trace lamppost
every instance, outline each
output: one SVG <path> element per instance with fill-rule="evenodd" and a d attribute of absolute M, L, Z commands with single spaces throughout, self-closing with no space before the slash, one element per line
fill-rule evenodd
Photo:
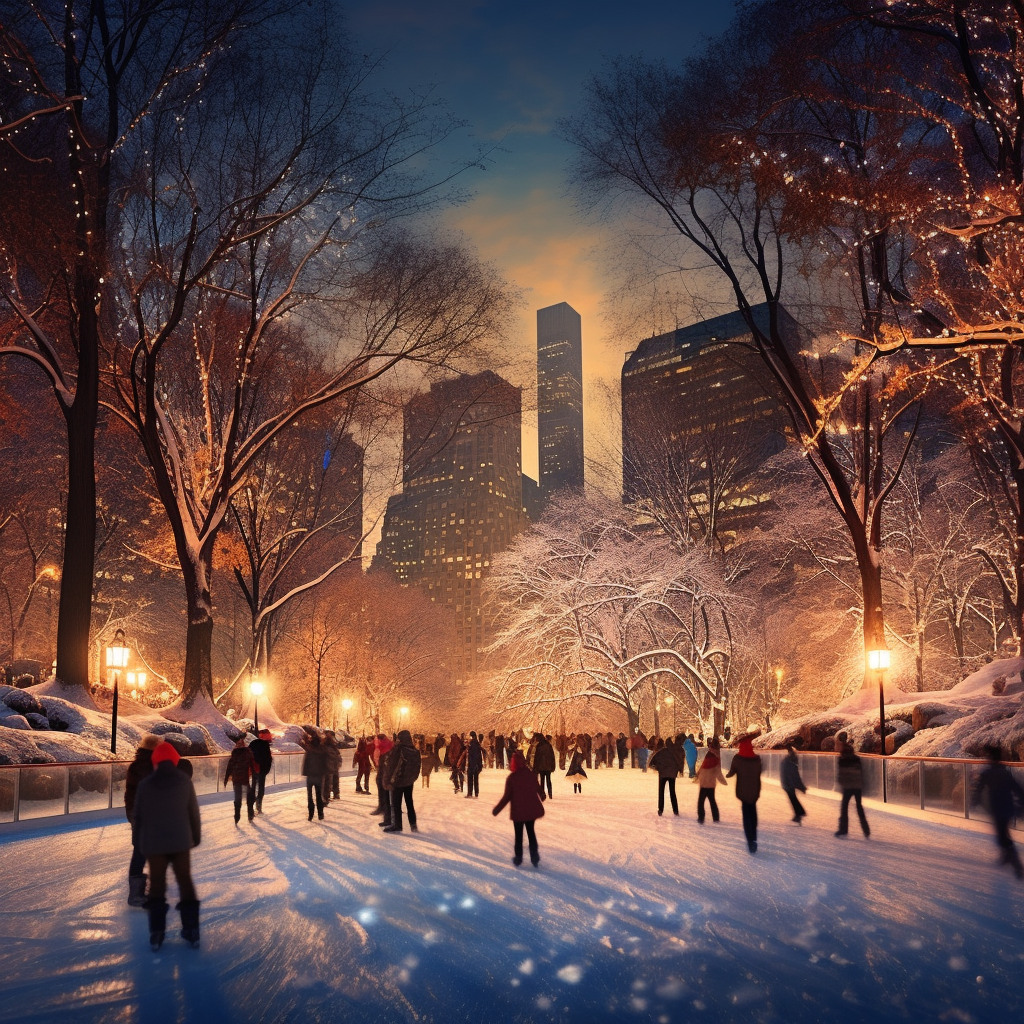
<path fill-rule="evenodd" d="M 353 705 L 353 700 L 346 698 L 342 700 L 342 706 L 345 712 L 345 728 L 346 734 L 349 734 L 349 714 L 350 710 Z"/>
<path fill-rule="evenodd" d="M 258 717 L 258 699 L 264 692 L 264 684 L 258 680 L 250 680 L 250 690 L 254 699 L 254 726 L 258 735 L 259 730 Z"/>
<path fill-rule="evenodd" d="M 400 711 L 400 730 L 404 727 L 405 719 L 409 712 L 409 708 L 407 706 L 403 706 L 399 709 Z"/>
<path fill-rule="evenodd" d="M 673 729 L 672 734 L 674 738 L 677 734 L 677 729 L 676 706 L 674 696 L 670 694 L 664 697 L 664 702 L 672 708 L 673 722 Z"/>
<path fill-rule="evenodd" d="M 885 720 L 884 673 L 890 666 L 890 651 L 884 648 L 868 650 L 867 655 L 869 669 L 877 672 L 878 678 L 880 721 L 879 719 L 880 742 L 880 748 L 883 758 L 886 753 Z M 887 784 L 885 767 L 883 762 L 882 769 L 883 803 L 887 801 Z"/>
<path fill-rule="evenodd" d="M 111 752 L 116 754 L 116 734 L 118 707 L 118 689 L 119 677 L 121 670 L 126 669 L 129 661 L 130 649 L 126 646 L 124 633 L 122 629 L 118 628 L 115 633 L 113 644 L 109 645 L 106 650 L 106 661 L 108 672 L 113 674 L 113 689 L 111 735 Z"/>

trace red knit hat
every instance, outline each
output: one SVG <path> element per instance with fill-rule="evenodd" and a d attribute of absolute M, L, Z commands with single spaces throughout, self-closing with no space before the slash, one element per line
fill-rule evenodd
<path fill-rule="evenodd" d="M 176 767 L 181 757 L 175 747 L 165 740 L 159 744 L 154 750 L 152 754 L 151 760 L 154 767 L 164 761 L 169 761 Z"/>

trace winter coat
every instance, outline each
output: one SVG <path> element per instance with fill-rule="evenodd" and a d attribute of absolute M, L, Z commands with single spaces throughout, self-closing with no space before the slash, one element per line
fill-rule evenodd
<path fill-rule="evenodd" d="M 544 737 L 538 740 L 534 756 L 533 768 L 536 773 L 549 773 L 555 771 L 556 765 L 555 752 L 550 742 Z"/>
<path fill-rule="evenodd" d="M 421 768 L 421 755 L 414 745 L 410 733 L 406 730 L 399 732 L 399 742 L 392 752 L 392 762 L 389 768 L 389 781 L 392 789 L 398 789 L 413 785 L 420 776 Z"/>
<path fill-rule="evenodd" d="M 646 745 L 639 747 L 636 751 L 637 763 L 641 769 L 647 769 L 649 762 L 651 753 L 648 747 Z"/>
<path fill-rule="evenodd" d="M 850 748 L 849 752 L 845 752 L 838 758 L 836 770 L 836 782 L 841 790 L 859 790 L 863 788 L 863 772 L 861 759 Z"/>
<path fill-rule="evenodd" d="M 471 740 L 468 746 L 467 759 L 466 767 L 469 772 L 474 773 L 480 772 L 483 767 L 483 754 L 481 746 L 478 740 Z"/>
<path fill-rule="evenodd" d="M 153 770 L 152 761 L 152 749 L 138 748 L 134 759 L 127 769 L 125 784 L 124 798 L 126 818 L 131 823 L 134 819 L 134 805 L 138 786 L 141 780 L 151 774 Z"/>
<path fill-rule="evenodd" d="M 398 748 L 395 746 L 390 746 L 381 753 L 378 759 L 377 779 L 385 791 L 391 791 L 393 787 L 391 781 L 391 775 L 395 764 L 395 760 L 398 755 Z"/>
<path fill-rule="evenodd" d="M 249 746 L 249 750 L 253 756 L 260 774 L 265 775 L 269 774 L 271 770 L 273 762 L 273 758 L 269 741 L 262 739 L 255 739 Z"/>
<path fill-rule="evenodd" d="M 464 744 L 459 736 L 453 734 L 448 747 L 448 753 L 447 762 L 449 766 L 453 767 L 457 766 L 464 748 Z"/>
<path fill-rule="evenodd" d="M 694 742 L 687 737 L 683 744 L 684 753 L 689 772 L 693 774 L 696 764 L 698 751 Z"/>
<path fill-rule="evenodd" d="M 248 785 L 250 780 L 250 776 L 256 768 L 256 761 L 248 747 L 234 747 L 231 753 L 225 770 L 224 783 Z"/>
<path fill-rule="evenodd" d="M 307 778 L 321 781 L 326 773 L 327 759 L 325 751 L 321 745 L 306 747 L 302 763 L 301 774 Z"/>
<path fill-rule="evenodd" d="M 335 742 L 324 742 L 323 747 L 325 755 L 326 768 L 325 773 L 333 774 L 339 772 L 341 765 L 341 750 Z"/>
<path fill-rule="evenodd" d="M 721 761 L 717 752 L 713 750 L 707 750 L 698 773 L 698 783 L 701 788 L 714 788 L 719 782 L 726 785 L 726 779 L 721 770 Z"/>
<path fill-rule="evenodd" d="M 1015 814 L 1015 803 L 1024 810 L 1024 790 L 1004 765 L 1000 763 L 993 763 L 982 772 L 974 788 L 974 798 L 977 803 L 987 791 L 987 806 L 994 819 L 998 821 L 1007 821 Z"/>
<path fill-rule="evenodd" d="M 806 788 L 800 775 L 797 757 L 788 756 L 782 760 L 780 768 L 780 785 L 783 790 L 790 793 L 797 791 L 806 792 Z"/>
<path fill-rule="evenodd" d="M 436 753 L 429 746 L 421 758 L 421 776 L 428 776 L 439 767 L 439 760 Z"/>
<path fill-rule="evenodd" d="M 581 776 L 583 779 L 588 777 L 584 769 L 583 764 L 585 758 L 583 752 L 577 749 L 573 752 L 568 770 L 566 772 L 566 777 Z"/>
<path fill-rule="evenodd" d="M 616 754 L 619 759 L 625 759 L 628 753 L 628 741 L 623 735 L 615 741 L 615 750 Z"/>
<path fill-rule="evenodd" d="M 727 778 L 735 776 L 736 780 L 735 792 L 737 799 L 745 803 L 756 803 L 760 795 L 761 789 L 761 778 L 762 764 L 760 756 L 756 755 L 746 757 L 738 755 L 734 756 Z"/>
<path fill-rule="evenodd" d="M 666 744 L 662 749 L 656 752 L 649 762 L 649 767 L 655 769 L 660 777 L 674 779 L 678 776 L 679 766 L 674 747 Z"/>
<path fill-rule="evenodd" d="M 168 855 L 187 851 L 200 844 L 201 826 L 198 803 L 192 780 L 171 761 L 162 761 L 152 773 L 140 781 L 135 799 L 134 842 L 145 856 Z"/>
<path fill-rule="evenodd" d="M 517 770 L 510 773 L 507 778 L 502 798 L 492 810 L 492 814 L 497 816 L 506 805 L 510 804 L 510 817 L 513 822 L 535 821 L 545 814 L 543 803 L 544 793 L 535 775 L 525 764 Z"/>
<path fill-rule="evenodd" d="M 369 774 L 372 763 L 372 758 L 370 753 L 364 746 L 363 749 L 357 749 L 353 756 L 353 765 L 361 774 Z"/>

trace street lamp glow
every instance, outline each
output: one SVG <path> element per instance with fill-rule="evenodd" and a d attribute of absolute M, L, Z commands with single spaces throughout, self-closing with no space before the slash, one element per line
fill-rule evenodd
<path fill-rule="evenodd" d="M 353 701 L 347 698 L 343 699 L 341 703 L 344 710 L 347 712 L 350 710 L 353 705 Z"/>
<path fill-rule="evenodd" d="M 867 653 L 869 669 L 873 671 L 882 671 L 887 670 L 890 666 L 890 651 L 887 649 L 879 649 L 875 650 L 869 650 Z"/>
<path fill-rule="evenodd" d="M 406 706 L 404 706 L 400 708 L 400 713 L 403 717 L 404 716 L 408 714 L 409 708 Z"/>
<path fill-rule="evenodd" d="M 258 713 L 258 698 L 264 693 L 264 683 L 257 679 L 254 679 L 250 681 L 250 690 L 254 700 L 254 727 L 257 733 L 259 732 Z"/>
<path fill-rule="evenodd" d="M 263 683 L 258 680 L 253 680 L 250 684 L 250 690 L 254 697 L 262 696 L 265 688 Z"/>

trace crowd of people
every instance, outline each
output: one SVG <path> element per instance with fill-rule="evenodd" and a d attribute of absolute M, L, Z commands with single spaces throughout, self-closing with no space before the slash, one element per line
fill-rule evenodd
<path fill-rule="evenodd" d="M 762 760 L 752 746 L 756 734 L 740 736 L 728 772 L 723 775 L 720 740 L 712 735 L 702 759 L 697 756 L 704 737 L 691 734 L 648 739 L 639 733 L 629 742 L 623 734 L 571 735 L 471 733 L 415 737 L 405 728 L 392 737 L 383 732 L 360 739 L 352 752 L 356 794 L 377 795 L 377 805 L 370 811 L 386 834 L 418 830 L 414 794 L 417 778 L 425 789 L 434 773 L 446 772 L 454 794 L 478 800 L 480 775 L 484 768 L 509 769 L 502 797 L 491 811 L 495 816 L 508 805 L 514 831 L 513 864 L 522 865 L 524 832 L 534 868 L 541 862 L 535 826 L 553 793 L 552 778 L 557 766 L 573 784 L 574 795 L 581 795 L 588 770 L 625 766 L 628 757 L 645 774 L 650 768 L 658 777 L 657 814 L 664 815 L 666 790 L 673 814 L 680 814 L 676 780 L 685 775 L 697 785 L 696 819 L 703 826 L 709 809 L 713 824 L 721 820 L 715 789 L 733 779 L 748 850 L 758 852 L 758 802 L 761 794 Z M 151 947 L 158 951 L 164 940 L 167 914 L 166 875 L 170 867 L 180 889 L 181 936 L 194 947 L 199 945 L 199 901 L 191 878 L 190 851 L 200 843 L 201 825 L 190 762 L 169 743 L 149 734 L 142 740 L 126 775 L 125 808 L 132 830 L 128 904 L 148 909 Z M 1024 878 L 1024 869 L 1009 830 L 1015 814 L 1024 813 L 1024 790 L 1001 761 L 998 748 L 988 747 L 989 766 L 979 775 L 974 800 L 985 800 L 994 821 L 1001 862 L 1010 866 L 1018 878 Z M 235 826 L 239 826 L 243 800 L 251 823 L 262 812 L 265 784 L 273 765 L 270 732 L 263 729 L 255 738 L 240 735 L 225 765 L 224 784 L 233 787 Z M 324 819 L 324 808 L 339 797 L 343 750 L 335 733 L 307 727 L 300 741 L 304 752 L 301 771 L 306 783 L 308 820 Z M 842 794 L 836 838 L 849 835 L 849 805 L 853 802 L 864 837 L 871 835 L 862 800 L 864 766 L 844 731 L 837 734 L 836 782 Z M 800 774 L 798 750 L 790 746 L 780 768 L 780 786 L 792 805 L 794 824 L 800 825 L 807 813 L 797 794 L 807 792 Z"/>

